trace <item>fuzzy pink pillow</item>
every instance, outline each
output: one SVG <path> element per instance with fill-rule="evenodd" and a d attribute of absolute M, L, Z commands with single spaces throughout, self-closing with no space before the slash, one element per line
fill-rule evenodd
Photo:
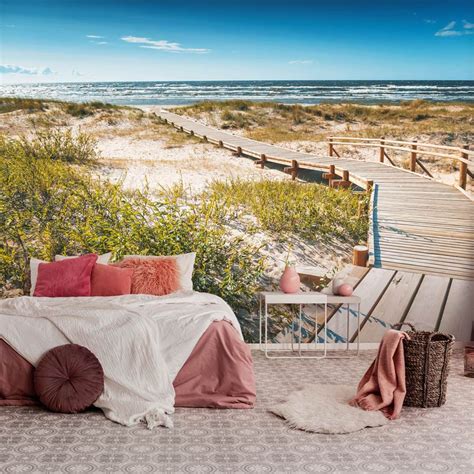
<path fill-rule="evenodd" d="M 93 269 L 91 279 L 91 296 L 113 296 L 130 294 L 134 270 L 130 268 L 119 268 L 115 266 L 96 263 Z"/>
<path fill-rule="evenodd" d="M 66 297 L 91 296 L 91 274 L 98 257 L 96 254 L 88 254 L 80 257 L 49 263 L 40 263 L 38 267 L 38 274 L 35 288 L 33 296 L 40 297 Z"/>
<path fill-rule="evenodd" d="M 148 294 L 160 296 L 166 295 L 174 292 L 180 289 L 179 270 L 175 258 L 165 258 L 159 259 L 148 259 L 128 258 L 116 264 L 118 267 L 133 269 L 131 294 Z"/>

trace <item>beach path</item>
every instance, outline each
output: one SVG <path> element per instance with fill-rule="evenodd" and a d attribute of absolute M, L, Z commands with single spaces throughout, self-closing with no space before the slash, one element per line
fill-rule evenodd
<path fill-rule="evenodd" d="M 372 190 L 370 216 L 369 249 L 370 262 L 374 267 L 470 280 L 474 280 L 474 204 L 470 198 L 452 186 L 440 183 L 419 174 L 395 167 L 390 164 L 326 156 L 317 156 L 298 152 L 239 136 L 204 125 L 196 121 L 165 110 L 158 110 L 156 114 L 176 128 L 243 155 L 287 166 L 296 165 L 300 169 L 327 171 L 331 165 L 335 165 L 336 173 L 341 176 L 345 170 L 349 172 L 350 181 L 365 189 L 369 186 Z"/>

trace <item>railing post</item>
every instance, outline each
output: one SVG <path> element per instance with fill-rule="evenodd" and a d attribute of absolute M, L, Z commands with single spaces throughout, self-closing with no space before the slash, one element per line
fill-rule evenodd
<path fill-rule="evenodd" d="M 328 149 L 329 156 L 333 156 L 333 151 L 334 151 L 333 147 L 332 138 L 329 138 Z"/>
<path fill-rule="evenodd" d="M 366 191 L 369 195 L 372 192 L 374 183 L 373 182 L 372 180 L 368 180 L 366 186 Z"/>
<path fill-rule="evenodd" d="M 411 147 L 412 150 L 410 158 L 410 171 L 414 172 L 416 168 L 417 153 L 416 152 L 417 148 L 416 141 L 413 142 L 416 142 L 412 144 Z"/>
<path fill-rule="evenodd" d="M 384 161 L 385 154 L 384 145 L 384 137 L 381 137 L 380 144 L 379 156 L 379 160 L 382 164 Z"/>
<path fill-rule="evenodd" d="M 459 187 L 465 190 L 467 185 L 467 170 L 468 166 L 467 163 L 461 161 L 460 163 L 459 176 Z M 468 154 L 464 152 L 461 153 L 461 158 L 468 160 Z M 469 148 L 469 145 L 463 145 L 462 148 L 466 150 L 470 149 Z"/>

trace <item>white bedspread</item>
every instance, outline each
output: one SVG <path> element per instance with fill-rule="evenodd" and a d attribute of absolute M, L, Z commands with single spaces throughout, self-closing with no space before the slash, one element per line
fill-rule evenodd
<path fill-rule="evenodd" d="M 52 298 L 22 297 L 0 301 L 0 335 L 20 354 L 35 366 L 45 352 L 57 346 L 71 342 L 87 347 L 95 354 L 103 366 L 105 377 L 104 392 L 95 403 L 110 420 L 129 426 L 145 421 L 150 429 L 157 425 L 172 426 L 168 415 L 174 412 L 174 391 L 172 382 L 188 358 L 199 339 L 213 321 L 226 319 L 240 332 L 240 326 L 230 307 L 219 297 L 204 293 L 190 292 L 161 297 L 142 295 L 130 295 L 113 297 Z"/>

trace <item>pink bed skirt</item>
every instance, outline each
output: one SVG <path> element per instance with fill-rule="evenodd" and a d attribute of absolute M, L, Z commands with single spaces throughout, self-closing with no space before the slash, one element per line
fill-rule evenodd
<path fill-rule="evenodd" d="M 230 323 L 223 321 L 213 323 L 201 337 L 187 361 L 178 374 L 174 382 L 176 395 L 175 406 L 185 407 L 234 408 L 242 409 L 254 407 L 256 396 L 255 379 L 253 369 L 253 363 L 250 350 L 245 343 L 241 341 L 237 333 Z M 0 406 L 21 406 L 38 404 L 33 384 L 34 367 L 4 341 L 0 338 Z"/>

